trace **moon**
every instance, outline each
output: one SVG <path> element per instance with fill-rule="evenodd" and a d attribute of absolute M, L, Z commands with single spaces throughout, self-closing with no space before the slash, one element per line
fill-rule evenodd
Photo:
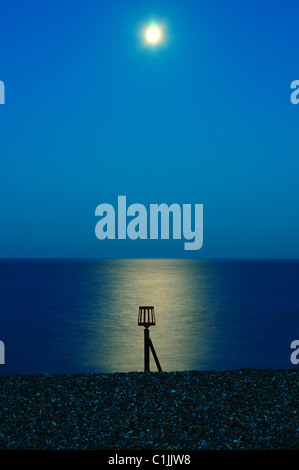
<path fill-rule="evenodd" d="M 148 26 L 145 32 L 145 38 L 148 43 L 152 44 L 156 44 L 160 42 L 162 38 L 162 32 L 160 27 L 155 25 Z"/>

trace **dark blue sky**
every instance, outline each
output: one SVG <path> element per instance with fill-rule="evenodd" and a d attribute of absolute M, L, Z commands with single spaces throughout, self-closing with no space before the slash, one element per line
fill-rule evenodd
<path fill-rule="evenodd" d="M 6 104 L 0 107 L 0 186 L 1 204 L 0 257 L 299 257 L 299 107 L 290 103 L 290 83 L 299 77 L 298 53 L 299 35 L 299 4 L 297 0 L 287 1 L 254 0 L 246 1 L 163 1 L 118 0 L 102 1 L 13 1 L 1 3 L 0 28 L 0 78 L 6 85 Z M 129 203 L 202 203 L 204 207 L 204 241 L 202 250 L 190 252 L 183 251 L 183 241 L 100 241 L 95 236 L 95 207 L 104 202 L 116 205 L 118 195 L 126 195 Z M 166 43 L 154 49 L 141 47 L 140 28 L 152 19 L 165 24 Z"/>

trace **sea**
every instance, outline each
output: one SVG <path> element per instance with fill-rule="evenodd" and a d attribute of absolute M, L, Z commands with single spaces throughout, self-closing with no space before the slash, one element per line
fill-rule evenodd
<path fill-rule="evenodd" d="M 137 323 L 139 306 L 154 306 L 156 325 L 149 327 L 150 337 L 163 371 L 210 370 L 220 371 L 246 368 L 261 369 L 287 369 L 299 367 L 291 362 L 292 342 L 299 339 L 299 260 L 286 260 L 270 259 L 264 260 L 240 259 L 224 260 L 156 259 L 1 259 L 0 264 L 0 337 L 4 357 L 0 366 L 0 375 L 29 374 L 60 374 L 138 372 L 144 371 L 144 328 Z M 157 372 L 155 360 L 151 354 L 150 371 Z"/>

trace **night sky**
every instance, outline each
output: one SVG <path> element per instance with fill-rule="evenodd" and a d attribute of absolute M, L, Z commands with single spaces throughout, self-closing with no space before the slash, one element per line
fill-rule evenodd
<path fill-rule="evenodd" d="M 5 84 L 5 105 L 0 106 L 0 257 L 144 257 L 245 258 L 299 258 L 299 107 L 290 103 L 291 81 L 299 79 L 298 47 L 299 41 L 299 4 L 297 0 L 285 1 L 160 0 L 156 1 L 125 0 L 95 1 L 12 1 L 1 2 L 0 27 L 0 78 Z M 183 249 L 183 240 L 98 240 L 95 235 L 95 208 L 102 203 L 110 203 L 117 209 L 117 195 L 126 195 L 128 204 L 203 204 L 203 248 L 189 253 Z M 143 28 L 153 20 L 163 27 L 163 42 L 154 46 L 144 45 Z"/>

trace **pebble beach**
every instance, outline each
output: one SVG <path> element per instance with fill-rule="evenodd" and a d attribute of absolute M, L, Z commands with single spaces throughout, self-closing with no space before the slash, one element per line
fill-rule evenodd
<path fill-rule="evenodd" d="M 129 373 L 58 375 L 17 375 L 0 377 L 0 449 L 53 450 L 98 450 L 102 449 L 125 450 L 212 450 L 243 449 L 288 450 L 299 449 L 299 417 L 298 396 L 299 374 L 298 369 L 280 370 L 262 370 L 242 369 L 222 372 L 208 371 Z"/>

